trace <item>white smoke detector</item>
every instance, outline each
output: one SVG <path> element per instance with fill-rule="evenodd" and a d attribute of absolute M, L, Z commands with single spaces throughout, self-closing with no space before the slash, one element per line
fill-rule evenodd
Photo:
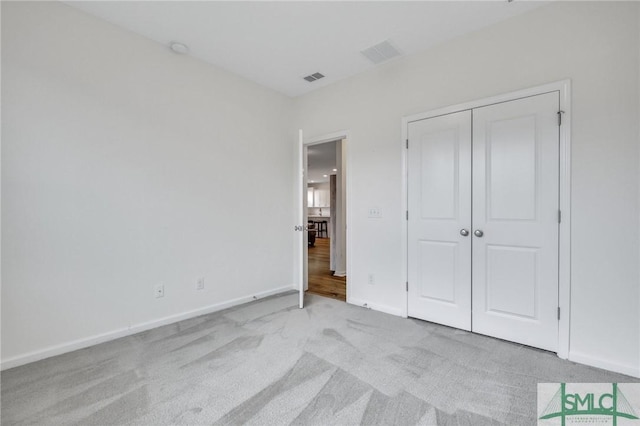
<path fill-rule="evenodd" d="M 169 46 L 173 52 L 180 54 L 186 54 L 190 51 L 189 50 L 188 46 L 182 43 L 178 42 L 170 42 Z"/>

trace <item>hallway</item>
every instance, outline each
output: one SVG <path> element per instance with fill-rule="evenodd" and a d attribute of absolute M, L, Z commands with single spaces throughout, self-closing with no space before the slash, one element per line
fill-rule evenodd
<path fill-rule="evenodd" d="M 346 277 L 339 277 L 333 276 L 329 268 L 330 242 L 330 238 L 316 238 L 314 247 L 308 247 L 308 272 L 309 280 L 308 293 L 312 293 L 318 295 L 335 299 L 342 301 L 346 301 Z"/>

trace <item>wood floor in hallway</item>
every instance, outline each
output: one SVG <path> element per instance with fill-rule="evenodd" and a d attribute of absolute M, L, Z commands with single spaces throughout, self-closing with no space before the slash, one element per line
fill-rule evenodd
<path fill-rule="evenodd" d="M 326 238 L 316 238 L 314 247 L 308 247 L 308 265 L 309 283 L 308 292 L 322 296 L 332 298 L 337 300 L 346 301 L 346 277 L 337 277 L 333 276 L 329 268 L 330 263 L 329 259 L 330 253 L 330 239 Z"/>

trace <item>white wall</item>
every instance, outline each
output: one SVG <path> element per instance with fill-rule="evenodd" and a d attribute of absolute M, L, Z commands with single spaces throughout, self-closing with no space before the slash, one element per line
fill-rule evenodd
<path fill-rule="evenodd" d="M 351 78 L 296 99 L 294 127 L 303 129 L 308 138 L 344 129 L 350 130 L 349 150 L 351 229 L 351 267 L 349 281 L 351 301 L 399 315 L 407 304 L 404 289 L 401 237 L 405 225 L 402 198 L 402 164 L 401 117 L 568 78 L 572 80 L 573 127 L 572 132 L 572 292 L 570 358 L 640 376 L 639 259 L 640 236 L 639 215 L 639 42 L 638 4 L 627 2 L 557 2 L 510 20 L 462 37 L 422 53 L 388 63 L 362 75 Z M 382 207 L 383 219 L 367 219 L 367 209 L 372 206 Z M 366 283 L 369 272 L 375 275 L 375 286 Z"/>
<path fill-rule="evenodd" d="M 293 134 L 288 131 L 291 99 L 186 56 L 176 55 L 165 47 L 106 23 L 60 3 L 2 2 L 2 366 L 7 367 L 126 333 L 131 326 L 149 327 L 168 317 L 177 318 L 204 309 L 292 287 L 291 247 Z M 166 295 L 162 300 L 153 298 L 153 285 L 164 282 Z M 196 291 L 196 277 L 206 277 L 206 290 Z"/>

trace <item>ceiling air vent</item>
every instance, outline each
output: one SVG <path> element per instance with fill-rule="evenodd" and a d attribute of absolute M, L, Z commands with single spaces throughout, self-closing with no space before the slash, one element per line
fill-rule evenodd
<path fill-rule="evenodd" d="M 303 77 L 305 81 L 311 82 L 315 81 L 324 77 L 324 75 L 318 72 L 315 73 L 304 77 Z"/>
<path fill-rule="evenodd" d="M 370 47 L 360 52 L 373 63 L 377 64 L 381 63 L 390 59 L 401 55 L 401 52 L 392 45 L 389 40 Z"/>

